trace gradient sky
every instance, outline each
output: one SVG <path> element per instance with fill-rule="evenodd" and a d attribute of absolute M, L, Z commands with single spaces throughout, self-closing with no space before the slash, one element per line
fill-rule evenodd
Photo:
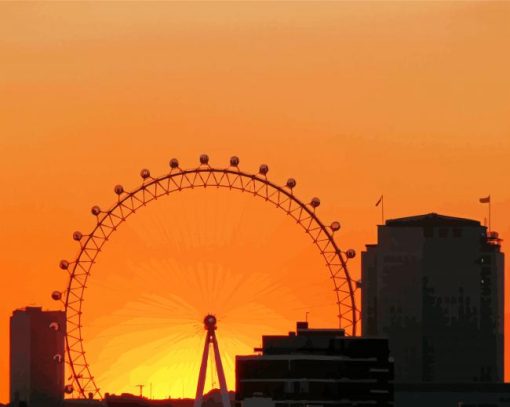
<path fill-rule="evenodd" d="M 402 2 L 286 3 L 0 3 L 0 181 L 1 185 L 0 262 L 3 276 L 0 292 L 0 401 L 8 401 L 8 318 L 13 309 L 31 304 L 54 308 L 48 294 L 66 285 L 66 274 L 57 267 L 60 258 L 72 258 L 78 249 L 70 234 L 77 229 L 87 233 L 95 224 L 89 209 L 95 203 L 107 208 L 114 201 L 113 186 L 119 182 L 129 188 L 138 185 L 140 168 L 149 167 L 155 175 L 168 172 L 168 159 L 177 156 L 185 168 L 197 166 L 199 153 L 208 152 L 212 165 L 227 166 L 229 155 L 240 155 L 242 169 L 255 171 L 262 162 L 270 165 L 270 179 L 283 184 L 290 175 L 298 179 L 296 194 L 306 200 L 316 195 L 321 198 L 320 216 L 327 222 L 338 219 L 343 225 L 337 240 L 342 247 L 362 251 L 365 244 L 375 242 L 380 213 L 373 205 L 383 192 L 388 218 L 434 212 L 483 220 L 487 210 L 477 199 L 490 193 L 493 198 L 493 226 L 504 238 L 510 237 L 510 74 L 510 2 Z M 190 193 L 149 209 L 118 233 L 93 277 L 87 299 L 92 367 L 104 379 L 102 388 L 121 389 L 116 380 L 130 383 L 154 381 L 157 395 L 191 394 L 197 369 L 189 359 L 203 339 L 199 319 L 204 312 L 217 312 L 225 327 L 217 332 L 230 358 L 226 363 L 231 379 L 232 353 L 252 351 L 253 341 L 268 330 L 292 329 L 291 322 L 309 308 L 311 324 L 318 326 L 327 322 L 330 290 L 322 298 L 321 279 L 328 280 L 320 258 L 297 227 L 273 207 L 231 193 Z M 155 356 L 186 371 L 186 381 L 156 386 L 162 380 L 169 380 L 171 373 L 133 354 L 124 359 L 117 352 L 141 341 L 140 324 L 161 324 L 154 305 L 154 320 L 128 313 L 134 309 L 145 315 L 145 305 L 129 294 L 138 289 L 161 307 L 182 305 L 187 337 L 177 338 L 165 331 L 184 323 L 170 318 L 154 336 L 164 340 Z M 244 287 L 230 304 L 200 295 L 198 285 L 218 294 L 235 291 L 232 285 L 243 272 Z M 302 287 L 317 287 L 312 300 L 304 302 L 297 297 Z M 246 312 L 259 318 L 254 330 L 243 325 Z M 163 272 L 174 277 L 167 289 L 155 278 Z M 260 294 L 261 300 L 243 303 L 243 294 L 251 291 Z M 359 277 L 359 258 L 350 264 L 353 275 Z M 196 275 L 192 286 L 182 283 L 184 276 Z M 136 362 L 128 378 L 120 375 Z M 270 313 L 275 321 L 259 322 Z M 116 361 L 110 363 L 101 350 Z M 125 280 L 126 269 L 133 278 Z M 510 367 L 507 351 L 507 378 Z"/>

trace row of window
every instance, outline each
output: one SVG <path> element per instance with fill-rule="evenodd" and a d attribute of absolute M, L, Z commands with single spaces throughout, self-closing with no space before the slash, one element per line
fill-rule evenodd
<path fill-rule="evenodd" d="M 423 229 L 423 233 L 424 237 L 429 238 L 431 238 L 437 236 L 443 238 L 449 237 L 450 236 L 456 238 L 458 238 L 462 237 L 463 232 L 461 228 L 442 228 L 424 227 Z"/>

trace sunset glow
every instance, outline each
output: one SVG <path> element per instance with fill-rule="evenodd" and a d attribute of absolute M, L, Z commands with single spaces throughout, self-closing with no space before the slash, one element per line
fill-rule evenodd
<path fill-rule="evenodd" d="M 336 309 L 332 282 L 319 254 L 303 231 L 281 211 L 246 193 L 204 189 L 173 194 L 144 208 L 121 227 L 108 244 L 94 268 L 85 296 L 84 338 L 91 369 L 101 387 L 115 393 L 133 392 L 137 384 L 153 384 L 154 397 L 194 397 L 204 339 L 203 317 L 210 312 L 218 317 L 218 338 L 225 365 L 229 388 L 234 390 L 234 355 L 253 353 L 253 348 L 259 346 L 261 334 L 288 332 L 294 328 L 295 321 L 305 319 L 307 311 L 311 321 L 321 326 L 337 326 Z M 217 381 L 215 372 L 208 374 L 206 391 Z"/>
<path fill-rule="evenodd" d="M 510 238 L 510 82 L 509 23 L 510 3 L 494 2 L 155 3 L 33 3 L 0 3 L 0 181 L 2 186 L 0 235 L 2 279 L 0 286 L 0 402 L 8 401 L 8 319 L 14 309 L 34 304 L 50 310 L 60 306 L 49 298 L 53 290 L 64 290 L 69 275 L 58 267 L 60 259 L 72 259 L 79 250 L 73 231 L 90 232 L 97 221 L 89 212 L 94 204 L 106 209 L 117 200 L 112 187 L 121 183 L 128 191 L 141 183 L 140 169 L 148 167 L 155 176 L 169 172 L 168 160 L 177 156 L 184 168 L 198 167 L 200 153 L 208 153 L 214 166 L 227 168 L 230 156 L 239 155 L 241 168 L 254 173 L 263 162 L 270 166 L 269 178 L 283 186 L 289 177 L 297 178 L 296 194 L 307 202 L 314 196 L 320 197 L 319 217 L 327 223 L 338 220 L 342 226 L 335 239 L 342 249 L 354 248 L 359 255 L 348 264 L 354 279 L 360 278 L 360 252 L 376 239 L 376 227 L 382 216 L 375 203 L 384 192 L 387 218 L 434 212 L 484 221 L 488 208 L 477 199 L 492 194 L 492 227 L 503 237 L 502 252 Z M 152 383 L 154 397 L 194 397 L 204 337 L 202 318 L 209 312 L 218 316 L 218 336 L 229 388 L 234 389 L 234 355 L 252 353 L 262 334 L 285 334 L 308 313 L 313 328 L 336 326 L 335 296 L 324 262 L 308 236 L 292 219 L 265 201 L 234 191 L 208 189 L 179 192 L 148 205 L 119 228 L 94 265 L 84 302 L 85 349 L 101 392 L 138 393 L 136 385 L 144 384 L 146 396 Z M 510 349 L 510 320 L 506 302 L 506 349 Z M 510 379 L 510 353 L 505 352 L 506 378 Z M 206 390 L 217 382 L 208 372 Z"/>

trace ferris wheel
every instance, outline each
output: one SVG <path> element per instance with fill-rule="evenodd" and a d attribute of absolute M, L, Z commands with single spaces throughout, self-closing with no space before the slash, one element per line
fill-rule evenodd
<path fill-rule="evenodd" d="M 239 167 L 239 157 L 231 157 L 228 168 L 214 167 L 210 165 L 208 155 L 202 154 L 198 168 L 182 169 L 176 158 L 169 160 L 170 171 L 165 174 L 154 178 L 148 169 L 142 169 L 140 173 L 143 182 L 131 191 L 126 191 L 121 184 L 113 187 L 118 200 L 108 209 L 103 211 L 98 205 L 91 208 L 92 215 L 96 217 L 97 222 L 91 233 L 85 234 L 78 231 L 73 233 L 73 239 L 79 243 L 79 250 L 74 260 L 60 260 L 60 268 L 67 271 L 69 278 L 65 291 L 53 291 L 52 296 L 53 300 L 62 302 L 65 308 L 67 324 L 65 350 L 65 361 L 69 368 L 69 382 L 64 389 L 66 393 L 80 398 L 93 397 L 103 397 L 92 373 L 86 354 L 83 336 L 83 304 L 88 280 L 92 269 L 105 244 L 120 225 L 139 210 L 151 202 L 176 192 L 198 188 L 220 188 L 228 190 L 244 192 L 269 202 L 295 220 L 312 240 L 325 262 L 336 298 L 336 307 L 339 326 L 344 329 L 347 335 L 356 335 L 359 312 L 355 300 L 356 283 L 351 279 L 347 266 L 347 261 L 355 256 L 355 251 L 351 249 L 342 252 L 335 241 L 334 235 L 341 227 L 339 222 L 335 221 L 327 225 L 320 220 L 316 211 L 320 204 L 319 198 L 314 197 L 307 204 L 294 195 L 296 180 L 290 177 L 283 186 L 278 185 L 268 179 L 269 166 L 265 164 L 261 164 L 257 173 L 243 172 Z"/>

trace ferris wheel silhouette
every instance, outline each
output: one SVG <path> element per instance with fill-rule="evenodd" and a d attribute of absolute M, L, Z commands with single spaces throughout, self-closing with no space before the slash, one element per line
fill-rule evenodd
<path fill-rule="evenodd" d="M 314 197 L 307 204 L 294 195 L 296 180 L 290 177 L 283 186 L 279 186 L 268 179 L 269 166 L 265 164 L 260 165 L 258 173 L 248 173 L 239 168 L 239 157 L 231 157 L 228 168 L 212 167 L 207 154 L 201 154 L 199 167 L 183 170 L 176 158 L 169 160 L 170 172 L 154 178 L 148 169 L 142 169 L 140 175 L 143 181 L 139 186 L 131 191 L 125 191 L 122 185 L 115 185 L 114 190 L 118 200 L 107 210 L 102 210 L 98 205 L 91 207 L 91 212 L 96 218 L 97 222 L 90 234 L 84 234 L 78 231 L 73 232 L 73 239 L 79 243 L 79 252 L 73 261 L 61 260 L 59 266 L 68 272 L 68 282 L 65 291 L 53 291 L 52 298 L 56 301 L 62 302 L 65 308 L 67 326 L 66 331 L 65 360 L 70 370 L 69 382 L 64 389 L 66 393 L 80 398 L 95 397 L 103 397 L 96 382 L 87 359 L 82 331 L 83 325 L 83 304 L 88 279 L 92 268 L 107 241 L 120 225 L 139 210 L 151 202 L 176 192 L 198 188 L 219 188 L 246 193 L 262 199 L 272 204 L 294 219 L 311 239 L 323 258 L 335 293 L 339 327 L 343 328 L 347 335 L 356 335 L 359 312 L 355 300 L 355 284 L 351 278 L 347 266 L 348 260 L 356 256 L 353 249 L 342 251 L 334 240 L 334 233 L 340 230 L 340 223 L 335 221 L 327 225 L 320 220 L 316 211 L 320 204 L 320 198 Z"/>

